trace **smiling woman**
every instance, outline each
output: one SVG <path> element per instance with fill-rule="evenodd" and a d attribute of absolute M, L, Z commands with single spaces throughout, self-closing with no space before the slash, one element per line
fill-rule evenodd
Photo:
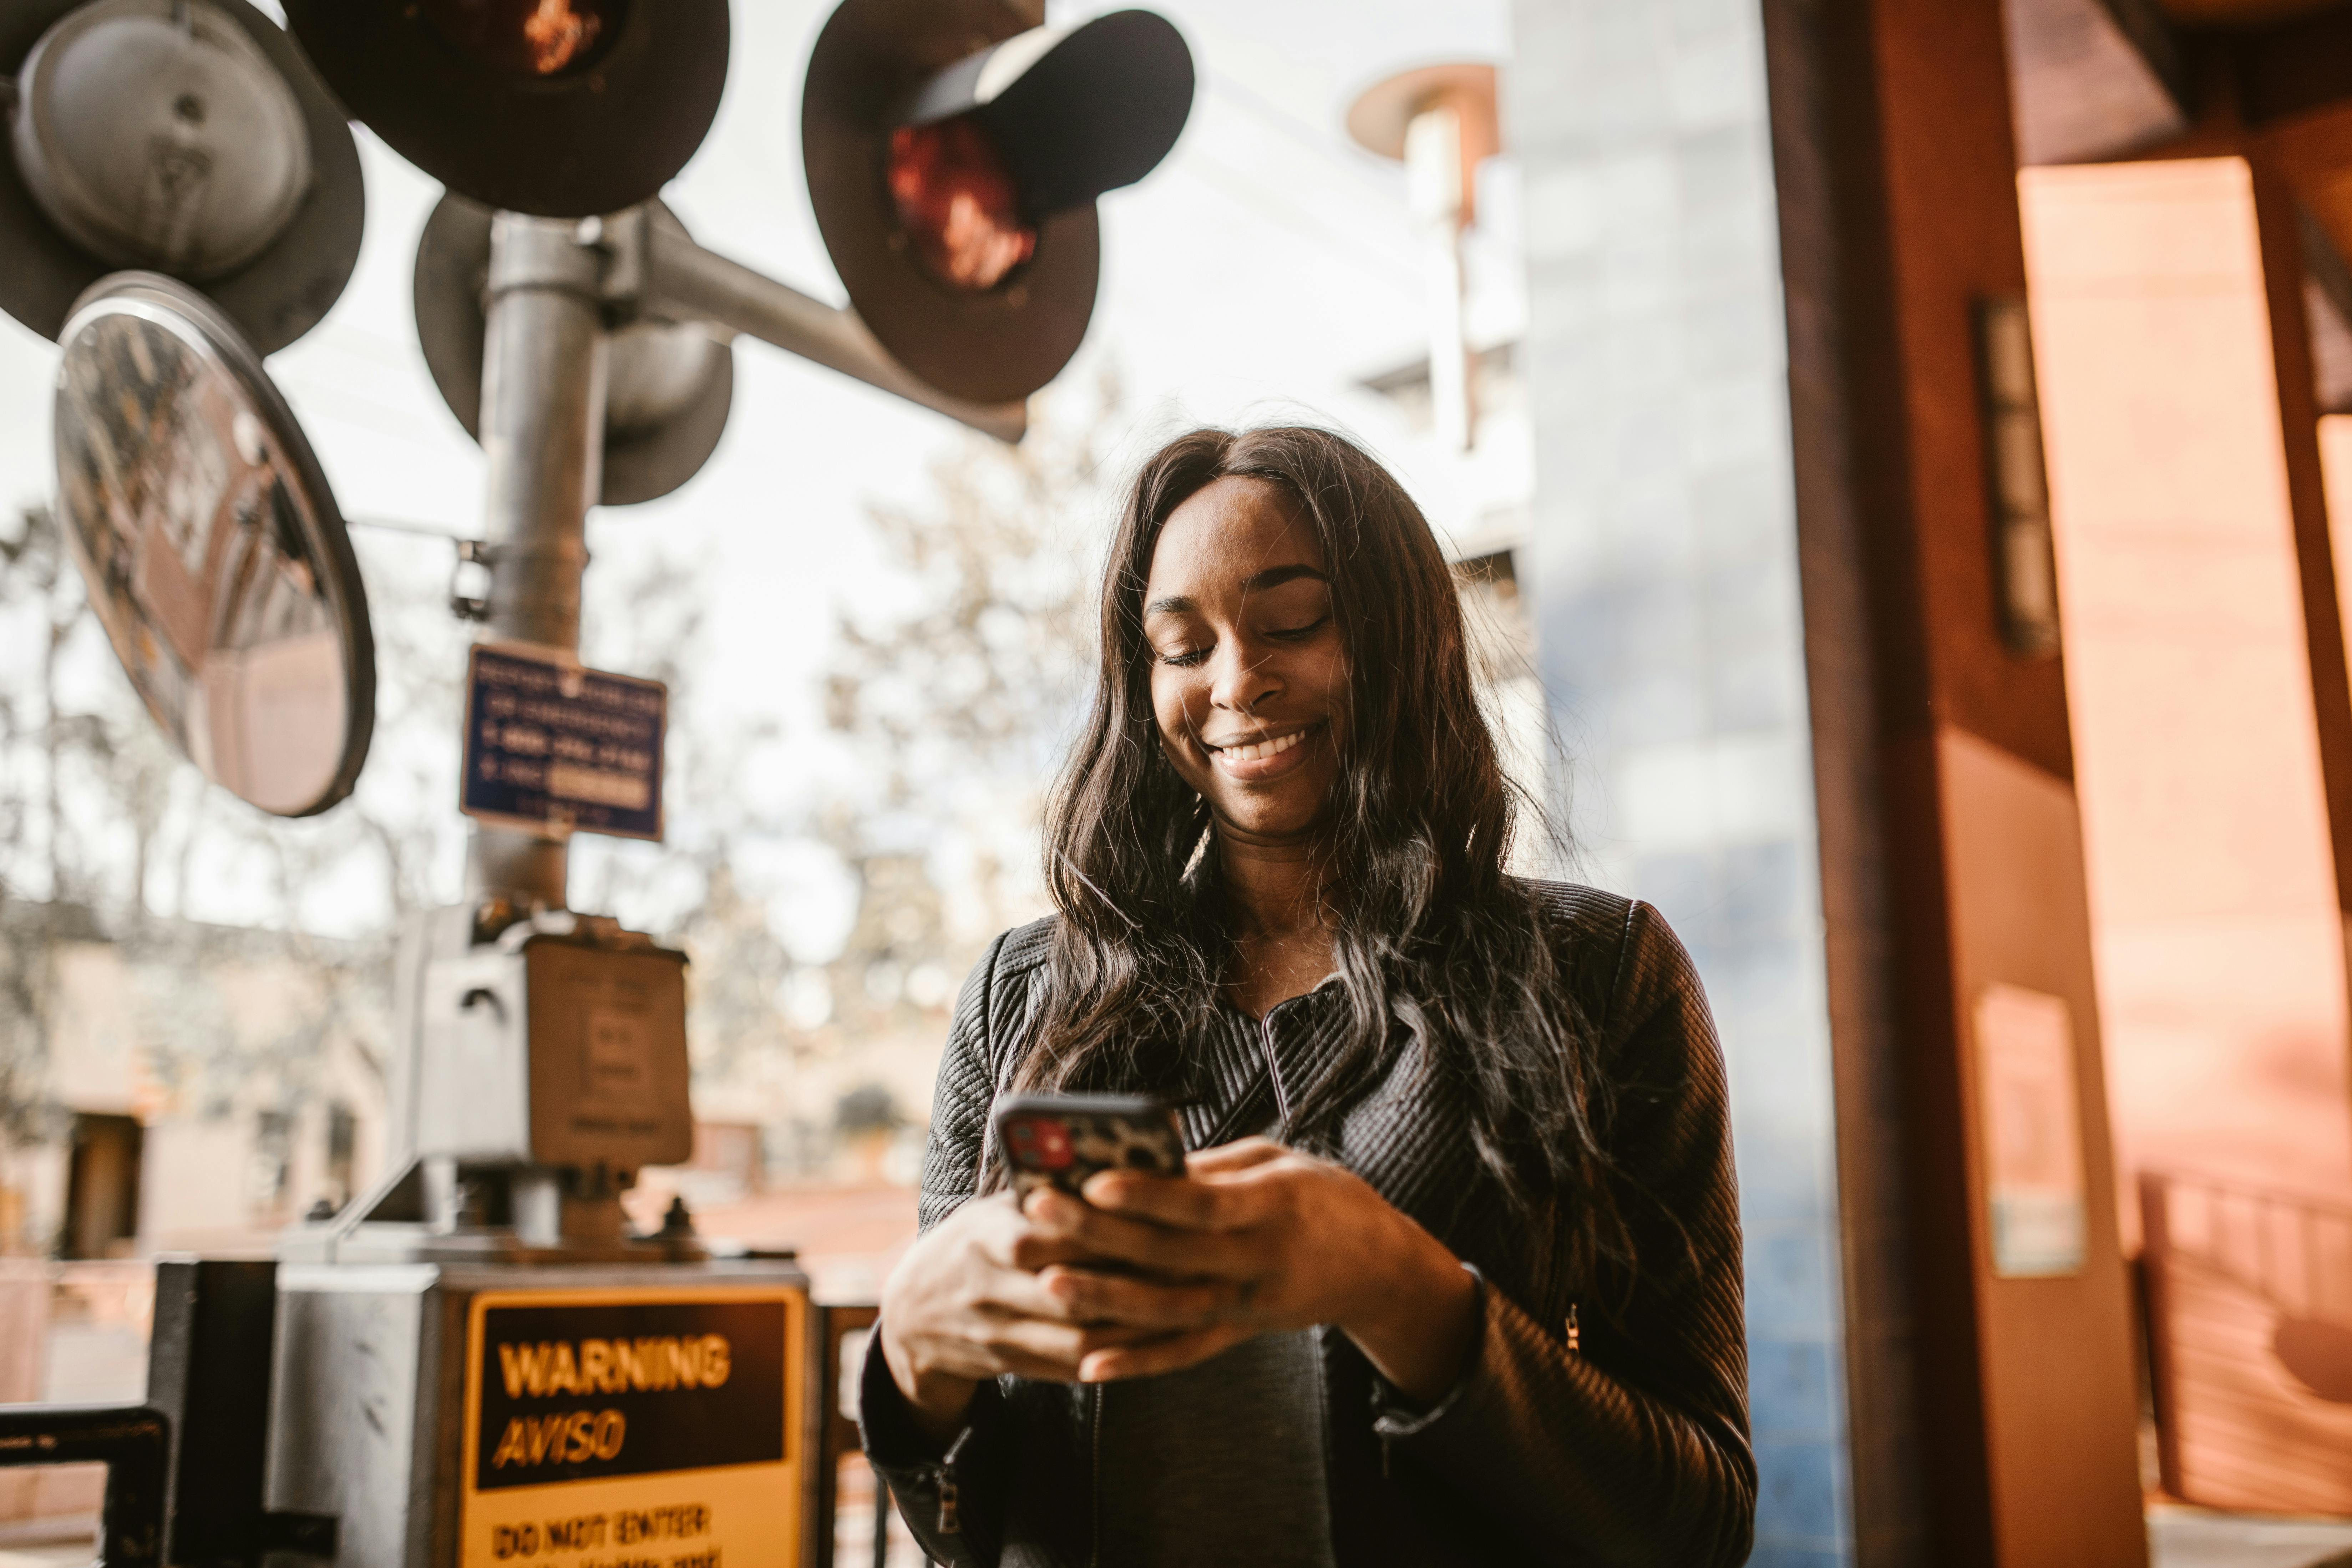
<path fill-rule="evenodd" d="M 1756 1482 L 1747 1436 L 1739 1258 L 1719 1048 L 1689 960 L 1653 910 L 1591 889 L 1507 876 L 1516 805 L 1475 700 L 1452 574 L 1412 500 L 1370 456 L 1327 431 L 1287 428 L 1188 434 L 1146 462 L 1129 497 L 1105 577 L 1097 698 L 1050 814 L 1047 873 L 1058 914 L 999 939 L 965 988 L 941 1067 L 921 1202 L 925 1232 L 887 1285 L 860 1397 L 867 1451 L 931 1556 L 948 1563 L 1468 1564 L 1504 1562 L 1728 1566 L 1747 1555 Z M 1074 1196 L 1045 1187 L 1016 1202 L 984 1130 L 1001 1095 L 1055 1090 L 1156 1094 L 1174 1104 L 1192 1151 L 1181 1177 L 1107 1171 Z"/>

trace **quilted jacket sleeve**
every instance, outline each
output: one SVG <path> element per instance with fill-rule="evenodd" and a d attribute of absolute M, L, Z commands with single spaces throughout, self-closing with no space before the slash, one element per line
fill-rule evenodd
<path fill-rule="evenodd" d="M 1507 1519 L 1540 1562 L 1604 1568 L 1731 1568 L 1748 1555 L 1757 1480 L 1748 1434 L 1740 1242 L 1722 1058 L 1703 992 L 1685 952 L 1654 910 L 1633 904 L 1605 1009 L 1593 1008 L 1621 1093 L 1610 1142 L 1622 1176 L 1639 1264 L 1621 1312 L 1591 1300 L 1578 1302 L 1580 1349 L 1570 1350 L 1564 1323 L 1539 1322 L 1499 1289 L 1485 1289 L 1483 1338 L 1469 1372 L 1436 1407 L 1413 1413 L 1388 1390 L 1376 1427 L 1396 1462 L 1421 1467 L 1482 1517 Z"/>
<path fill-rule="evenodd" d="M 868 1460 L 889 1486 L 902 1517 L 933 1562 L 961 1568 L 995 1563 L 1001 1548 L 1008 1453 L 1000 1389 L 992 1382 L 980 1384 L 965 1426 L 942 1453 L 923 1437 L 885 1362 L 878 1324 L 868 1343 L 859 1390 L 860 1433 Z M 998 966 L 1008 936 L 999 936 L 971 973 L 960 996 L 942 1056 L 923 1165 L 919 1208 L 921 1228 L 926 1232 L 951 1215 L 975 1194 L 993 1089 L 991 1040 L 998 995 Z"/>

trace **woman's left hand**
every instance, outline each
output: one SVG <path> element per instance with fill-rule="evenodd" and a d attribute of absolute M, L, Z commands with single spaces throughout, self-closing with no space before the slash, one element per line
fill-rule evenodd
<path fill-rule="evenodd" d="M 1331 1322 L 1345 1331 L 1387 1380 L 1412 1399 L 1433 1404 L 1457 1382 L 1475 1335 L 1476 1283 L 1442 1243 L 1348 1170 L 1260 1137 L 1190 1155 L 1186 1176 L 1166 1177 L 1129 1171 L 1103 1172 L 1087 1184 L 1084 1204 L 1048 1188 L 1031 1194 L 1025 1211 L 1037 1230 L 1072 1240 L 1083 1252 L 1172 1279 L 1228 1281 L 1240 1286 L 1239 1305 L 1215 1326 L 1087 1355 L 1077 1369 L 1083 1381 L 1106 1381 L 1165 1373 L 1192 1365 L 1258 1333 Z M 1057 1266 L 1045 1270 L 1040 1282 L 1080 1311 L 1105 1277 L 1082 1267 Z"/>

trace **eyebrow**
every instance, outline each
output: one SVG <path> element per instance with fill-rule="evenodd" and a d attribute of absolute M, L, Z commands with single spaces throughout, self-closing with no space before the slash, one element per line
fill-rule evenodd
<path fill-rule="evenodd" d="M 1265 591 L 1299 579 L 1310 579 L 1328 584 L 1330 579 L 1323 571 L 1303 563 L 1268 568 L 1256 574 L 1244 584 L 1245 592 Z M 1145 605 L 1143 613 L 1145 618 L 1160 614 L 1185 614 L 1198 609 L 1196 602 L 1186 595 L 1171 595 L 1151 601 Z"/>

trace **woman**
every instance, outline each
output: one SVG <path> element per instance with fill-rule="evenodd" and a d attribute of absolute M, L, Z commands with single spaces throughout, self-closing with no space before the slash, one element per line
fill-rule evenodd
<path fill-rule="evenodd" d="M 1747 1436 L 1739 1244 L 1718 1045 L 1690 963 L 1654 910 L 1591 889 L 1507 877 L 1513 803 L 1474 693 L 1455 585 L 1424 519 L 1390 474 L 1344 438 L 1313 428 L 1190 433 L 1147 461 L 1126 504 L 1102 588 L 1100 670 L 1091 717 L 1050 811 L 1048 869 L 1057 916 L 998 938 L 964 988 L 940 1070 L 916 1242 L 887 1284 L 860 1393 L 866 1447 L 930 1555 L 949 1564 L 1655 1564 L 1710 1568 L 1746 1557 L 1756 1482 Z M 1017 1205 L 986 1139 L 996 1094 L 1059 1089 L 1157 1093 L 1178 1104 L 1191 1154 L 1182 1178 L 1107 1172 L 1077 1199 L 1042 1190 Z"/>

